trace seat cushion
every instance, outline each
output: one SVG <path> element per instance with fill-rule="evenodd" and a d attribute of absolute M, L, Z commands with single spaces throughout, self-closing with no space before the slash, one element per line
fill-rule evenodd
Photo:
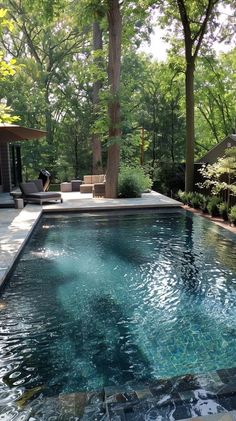
<path fill-rule="evenodd" d="M 35 198 L 43 200 L 41 199 L 59 199 L 61 198 L 61 194 L 58 192 L 36 192 L 34 193 L 28 194 L 27 197 Z"/>
<path fill-rule="evenodd" d="M 80 188 L 80 192 L 83 193 L 92 193 L 93 184 L 81 184 Z"/>
<path fill-rule="evenodd" d="M 28 195 L 34 193 L 38 193 L 38 189 L 35 183 L 33 182 L 23 182 L 25 183 L 20 183 L 19 187 L 23 194 L 27 196 Z"/>
<path fill-rule="evenodd" d="M 33 180 L 39 192 L 43 192 L 44 191 L 43 187 L 43 183 L 41 179 L 35 179 L 37 180 Z"/>
<path fill-rule="evenodd" d="M 91 175 L 88 175 L 84 176 L 84 184 L 92 184 L 92 176 Z"/>
<path fill-rule="evenodd" d="M 97 175 L 92 175 L 92 184 L 99 183 L 103 183 L 105 179 L 105 175 L 104 174 L 101 174 Z"/>

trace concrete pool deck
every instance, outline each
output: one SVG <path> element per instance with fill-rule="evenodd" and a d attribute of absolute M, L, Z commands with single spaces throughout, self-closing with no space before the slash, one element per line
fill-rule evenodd
<path fill-rule="evenodd" d="M 49 204 L 43 206 L 44 211 L 48 212 L 63 211 L 100 210 L 123 209 L 144 208 L 177 207 L 181 206 L 181 203 L 175 200 L 156 192 L 153 191 L 149 193 L 144 193 L 141 198 L 120 199 L 93 198 L 91 194 L 83 194 L 74 192 L 70 193 L 62 193 L 63 203 L 59 203 Z"/>
<path fill-rule="evenodd" d="M 121 209 L 166 208 L 171 208 L 180 207 L 181 203 L 163 195 L 152 191 L 152 192 L 143 194 L 141 198 L 127 199 L 116 199 L 92 198 L 92 194 L 81 194 L 78 192 L 66 193 L 62 193 L 63 203 L 52 203 L 41 206 L 38 204 L 29 204 L 21 210 L 17 209 L 0 209 L 0 286 L 3 284 L 18 256 L 43 212 L 86 211 Z"/>

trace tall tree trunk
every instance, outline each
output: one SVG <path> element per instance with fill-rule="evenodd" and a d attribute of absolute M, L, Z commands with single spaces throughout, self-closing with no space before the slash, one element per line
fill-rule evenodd
<path fill-rule="evenodd" d="M 102 154 L 101 141 L 98 133 L 92 133 L 92 141 L 93 161 L 92 166 L 93 164 L 93 174 L 103 174 L 102 161 Z M 101 50 L 102 52 L 103 46 L 102 35 L 102 31 L 98 22 L 94 22 L 93 27 L 93 48 L 94 52 Z M 102 86 L 102 80 L 96 80 L 93 84 L 93 110 L 95 117 L 97 113 L 99 106 L 99 93 Z M 101 58 L 95 58 L 95 62 L 99 67 L 101 64 Z"/>
<path fill-rule="evenodd" d="M 194 176 L 194 145 L 195 143 L 194 138 L 195 134 L 194 121 L 194 59 L 187 61 L 186 72 L 185 77 L 186 77 L 185 81 L 186 97 L 186 139 L 187 137 L 186 145 L 186 161 L 185 182 L 185 191 L 189 192 L 193 190 Z"/>
<path fill-rule="evenodd" d="M 46 136 L 48 144 L 51 145 L 53 144 L 53 131 L 52 122 L 51 107 L 49 97 L 49 91 L 47 86 L 45 86 L 45 96 L 44 94 L 45 102 L 45 106 L 46 104 L 45 111 L 45 118 L 47 135 Z"/>
<path fill-rule="evenodd" d="M 189 9 L 185 0 L 176 0 L 183 29 L 185 46 L 186 76 L 186 161 L 185 184 L 185 190 L 188 192 L 193 190 L 194 186 L 194 107 L 194 66 L 206 32 L 207 25 L 211 17 L 214 8 L 220 0 L 208 0 L 206 5 L 204 7 L 204 12 L 202 15 L 200 9 L 198 29 L 192 30 L 191 25 L 193 21 L 190 14 L 191 8 Z M 198 3 L 196 2 L 196 8 Z"/>
<path fill-rule="evenodd" d="M 76 180 L 79 176 L 79 139 L 78 134 L 75 134 L 74 137 L 74 145 L 75 161 L 75 172 L 74 174 Z"/>
<path fill-rule="evenodd" d="M 140 153 L 140 165 L 143 166 L 144 164 L 144 146 L 145 142 L 144 135 L 144 127 L 141 127 L 141 138 Z"/>
<path fill-rule="evenodd" d="M 111 98 L 108 106 L 109 128 L 109 140 L 107 168 L 106 179 L 106 197 L 111 198 L 116 198 L 118 191 L 118 179 L 120 156 L 120 139 L 121 135 L 120 120 L 120 102 L 119 98 L 120 80 L 121 56 L 121 38 L 122 22 L 120 10 L 119 0 L 108 0 L 108 6 L 109 6 L 107 15 L 109 28 L 109 51 L 108 74 L 108 81 L 110 86 Z"/>

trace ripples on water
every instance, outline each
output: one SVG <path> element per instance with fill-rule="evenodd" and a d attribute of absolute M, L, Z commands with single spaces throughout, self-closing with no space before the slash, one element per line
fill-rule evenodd
<path fill-rule="evenodd" d="M 93 390 L 105 385 L 120 384 L 173 376 L 191 372 L 198 373 L 235 365 L 236 341 L 235 309 L 236 263 L 235 243 L 229 235 L 203 219 L 177 214 L 163 216 L 148 214 L 108 218 L 101 216 L 85 218 L 81 216 L 51 218 L 45 217 L 27 246 L 15 270 L 2 295 L 0 303 L 0 375 L 2 380 L 0 400 L 12 415 L 17 410 L 9 404 L 17 400 L 26 389 L 49 396 L 81 390 Z"/>

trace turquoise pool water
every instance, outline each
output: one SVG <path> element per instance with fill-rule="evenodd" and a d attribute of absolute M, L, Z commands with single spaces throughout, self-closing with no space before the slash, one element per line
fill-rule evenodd
<path fill-rule="evenodd" d="M 1 297 L 0 306 L 0 323 L 1 395 L 6 401 L 19 396 L 24 388 L 29 389 L 41 386 L 44 394 L 53 395 L 81 390 L 95 390 L 105 385 L 115 385 L 175 376 L 186 373 L 201 373 L 221 368 L 235 366 L 236 344 L 236 248 L 233 236 L 202 218 L 194 217 L 184 213 L 160 214 L 152 212 L 129 215 L 106 214 L 88 215 L 60 215 L 44 216 L 24 251 Z"/>

